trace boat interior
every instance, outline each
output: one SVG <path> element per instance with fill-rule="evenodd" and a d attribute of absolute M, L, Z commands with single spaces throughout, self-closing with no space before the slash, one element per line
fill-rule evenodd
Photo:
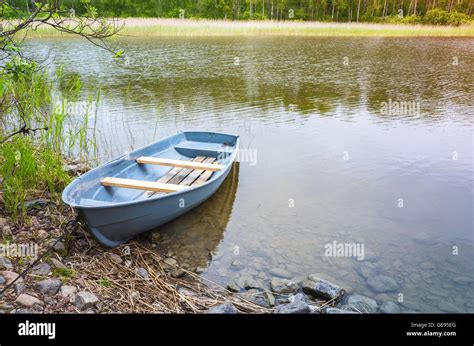
<path fill-rule="evenodd" d="M 185 132 L 139 149 L 93 170 L 78 179 L 78 185 L 69 194 L 71 198 L 76 199 L 74 204 L 85 206 L 97 206 L 114 204 L 120 202 L 141 200 L 168 193 L 176 192 L 203 184 L 221 171 L 226 168 L 231 155 L 235 150 L 237 141 L 235 136 L 221 134 L 197 132 Z"/>

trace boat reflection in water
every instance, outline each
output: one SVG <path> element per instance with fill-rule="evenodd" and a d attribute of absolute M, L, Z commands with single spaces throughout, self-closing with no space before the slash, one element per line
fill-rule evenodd
<path fill-rule="evenodd" d="M 170 255 L 175 256 L 180 266 L 189 269 L 193 269 L 197 267 L 207 267 L 208 263 L 211 258 L 211 254 L 217 247 L 223 238 L 229 220 L 231 215 L 236 195 L 239 177 L 239 162 L 234 162 L 229 174 L 215 194 L 205 202 L 199 206 L 175 220 L 161 226 L 155 230 L 161 234 L 160 240 L 157 243 L 157 250 L 163 253 Z"/>

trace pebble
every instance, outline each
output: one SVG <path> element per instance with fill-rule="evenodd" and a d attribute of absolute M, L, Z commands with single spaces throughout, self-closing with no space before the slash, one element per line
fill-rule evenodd
<path fill-rule="evenodd" d="M 53 247 L 53 249 L 57 252 L 61 252 L 65 251 L 65 246 L 63 242 L 60 241 L 56 243 Z"/>
<path fill-rule="evenodd" d="M 173 270 L 172 269 L 171 276 L 174 278 L 180 278 L 186 275 L 186 272 L 183 270 L 178 268 Z"/>
<path fill-rule="evenodd" d="M 140 267 L 136 269 L 136 274 L 144 279 L 148 279 L 149 277 L 149 275 L 146 269 Z"/>
<path fill-rule="evenodd" d="M 397 291 L 399 287 L 396 281 L 393 279 L 387 276 L 383 275 L 378 275 L 376 276 L 367 278 L 367 282 L 368 286 L 375 292 L 379 293 L 386 292 L 393 292 Z"/>
<path fill-rule="evenodd" d="M 292 301 L 290 303 L 286 304 L 279 305 L 276 307 L 274 312 L 278 314 L 307 314 L 311 312 L 311 310 L 309 306 L 306 301 L 304 294 L 299 293 L 291 298 Z"/>
<path fill-rule="evenodd" d="M 13 269 L 13 267 L 12 262 L 8 259 L 4 257 L 0 256 L 0 270 L 9 270 Z"/>
<path fill-rule="evenodd" d="M 378 310 L 378 305 L 376 301 L 368 297 L 359 295 L 351 295 L 347 300 L 348 305 L 362 313 L 374 313 Z"/>
<path fill-rule="evenodd" d="M 298 289 L 298 284 L 295 282 L 285 279 L 273 278 L 270 282 L 270 284 L 272 291 L 278 294 L 288 294 L 295 293 Z"/>
<path fill-rule="evenodd" d="M 62 297 L 67 298 L 72 296 L 77 292 L 77 288 L 75 286 L 67 285 L 63 285 L 61 288 L 61 289 L 60 293 Z"/>
<path fill-rule="evenodd" d="M 289 272 L 284 269 L 280 268 L 273 268 L 269 270 L 269 274 L 271 274 L 271 275 L 279 278 L 290 279 L 294 276 Z"/>
<path fill-rule="evenodd" d="M 163 262 L 171 266 L 173 266 L 177 265 L 177 261 L 174 259 L 170 257 L 169 257 L 165 259 L 164 260 Z"/>
<path fill-rule="evenodd" d="M 358 312 L 345 309 L 337 308 L 333 307 L 329 307 L 324 309 L 323 308 L 323 313 L 328 314 L 358 314 Z"/>
<path fill-rule="evenodd" d="M 43 276 L 48 274 L 49 273 L 51 269 L 50 265 L 44 262 L 42 263 L 41 263 L 32 268 L 31 274 Z"/>
<path fill-rule="evenodd" d="M 270 306 L 275 306 L 275 299 L 274 295 L 269 292 L 264 292 L 263 295 L 263 297 L 267 305 L 268 304 Z"/>
<path fill-rule="evenodd" d="M 28 307 L 32 307 L 36 305 L 43 305 L 44 303 L 40 300 L 37 298 L 27 294 L 23 293 L 24 294 L 20 294 L 16 299 L 15 302 L 21 305 Z"/>
<path fill-rule="evenodd" d="M 397 314 L 401 313 L 401 307 L 397 304 L 390 301 L 385 301 L 380 307 L 380 312 L 384 314 Z"/>
<path fill-rule="evenodd" d="M 0 275 L 6 280 L 5 284 L 7 284 L 7 285 L 14 281 L 19 275 L 18 273 L 11 271 L 2 271 L 4 272 L 0 272 Z M 19 278 L 16 282 L 23 282 L 23 278 Z"/>
<path fill-rule="evenodd" d="M 60 269 L 67 269 L 66 265 L 65 265 L 60 261 L 54 258 L 51 258 L 50 261 L 53 268 Z"/>
<path fill-rule="evenodd" d="M 231 303 L 229 302 L 225 302 L 227 303 L 220 304 L 211 308 L 208 311 L 207 309 L 207 313 L 212 314 L 237 314 L 238 312 L 237 308 Z"/>
<path fill-rule="evenodd" d="M 338 286 L 326 280 L 311 276 L 312 280 L 308 279 L 308 280 L 303 281 L 302 286 L 304 292 L 315 296 L 330 300 L 333 299 L 337 300 L 341 298 L 345 294 L 345 290 Z"/>
<path fill-rule="evenodd" d="M 83 310 L 88 309 L 92 307 L 98 302 L 98 298 L 93 294 L 89 292 L 85 291 L 80 291 L 76 296 L 74 302 L 74 304 L 78 309 Z"/>
<path fill-rule="evenodd" d="M 121 264 L 123 262 L 122 258 L 118 255 L 114 253 L 110 252 L 106 253 L 106 254 L 111 260 L 113 262 L 116 264 Z"/>
<path fill-rule="evenodd" d="M 53 295 L 57 293 L 58 292 L 61 285 L 61 281 L 57 279 L 46 279 L 36 283 L 36 288 L 37 288 L 39 292 L 49 295 Z"/>
<path fill-rule="evenodd" d="M 26 286 L 23 282 L 19 282 L 17 281 L 14 285 L 16 294 L 19 295 L 25 291 L 26 290 Z"/>

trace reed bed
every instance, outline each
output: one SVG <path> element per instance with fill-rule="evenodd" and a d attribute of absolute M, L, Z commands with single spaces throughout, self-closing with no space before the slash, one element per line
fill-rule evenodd
<path fill-rule="evenodd" d="M 474 36 L 474 25 L 448 26 L 438 26 L 415 24 L 352 23 L 337 23 L 290 21 L 243 21 L 188 19 L 140 18 L 125 18 L 116 20 L 124 25 L 118 36 L 141 36 L 145 37 L 162 36 L 246 36 L 261 35 L 266 36 L 270 35 L 299 36 L 382 36 L 395 37 L 418 36 L 445 36 L 449 37 L 458 36 Z M 40 26 L 34 31 L 30 33 L 30 37 L 55 37 L 64 35 L 48 27 Z"/>

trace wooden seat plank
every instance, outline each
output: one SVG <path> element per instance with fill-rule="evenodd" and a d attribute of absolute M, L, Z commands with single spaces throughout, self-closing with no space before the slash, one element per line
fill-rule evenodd
<path fill-rule="evenodd" d="M 202 184 L 206 182 L 211 176 L 214 172 L 210 170 L 205 170 L 207 171 L 203 171 L 203 173 L 195 180 L 190 184 L 188 185 L 191 186 L 197 186 Z"/>
<path fill-rule="evenodd" d="M 184 186 L 173 184 L 162 183 L 146 181 L 132 179 L 116 178 L 111 177 L 107 177 L 101 180 L 101 185 L 108 186 L 126 188 L 142 190 L 148 191 L 163 192 L 174 192 L 181 191 L 187 188 Z"/>
<path fill-rule="evenodd" d="M 187 168 L 205 170 L 214 171 L 218 171 L 224 168 L 222 165 L 204 163 L 200 163 L 191 161 L 179 160 L 162 158 L 148 157 L 140 157 L 135 160 L 139 163 L 144 164 L 152 164 L 168 166 Z"/>
<path fill-rule="evenodd" d="M 176 167 L 172 169 L 165 175 L 158 180 L 156 181 L 159 183 L 174 183 L 178 184 L 182 179 L 177 178 L 176 180 L 175 177 L 180 176 L 184 173 L 186 174 L 183 178 L 189 174 L 192 170 L 193 169 L 179 168 Z M 206 158 L 207 157 L 201 156 L 197 156 L 191 161 L 196 162 L 203 162 Z M 159 193 L 155 192 L 149 191 L 145 193 L 146 197 L 151 197 Z M 182 172 L 185 170 L 190 170 L 186 172 Z"/>
<path fill-rule="evenodd" d="M 212 175 L 212 171 L 197 170 L 193 170 L 180 184 L 181 185 L 189 186 L 193 184 L 195 180 L 199 178 L 204 172 L 211 172 Z M 204 162 L 212 164 L 216 159 L 212 157 L 209 157 L 205 159 Z M 210 176 L 209 174 L 208 179 Z"/>

